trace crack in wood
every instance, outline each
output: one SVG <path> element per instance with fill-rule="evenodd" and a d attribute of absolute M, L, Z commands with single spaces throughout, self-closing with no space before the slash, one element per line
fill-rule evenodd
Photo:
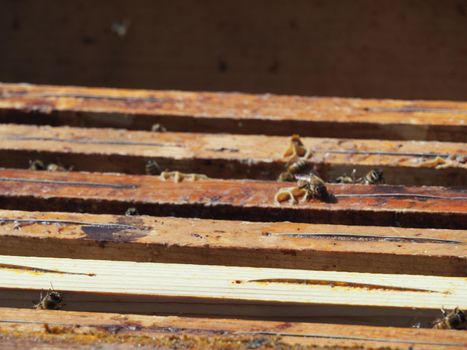
<path fill-rule="evenodd" d="M 419 199 L 436 199 L 451 200 L 455 201 L 460 200 L 462 201 L 467 200 L 467 195 L 466 197 L 458 196 L 441 196 L 424 194 L 406 193 L 353 193 L 349 194 L 339 194 L 333 195 L 337 198 L 354 197 L 392 197 L 396 198 Z"/>
<path fill-rule="evenodd" d="M 0 224 L 3 223 L 13 222 L 14 223 L 30 223 L 32 224 L 36 223 L 46 225 L 60 224 L 61 225 L 75 225 L 96 227 L 100 228 L 109 229 L 117 229 L 121 230 L 134 229 L 142 229 L 132 225 L 119 224 L 109 223 L 98 223 L 78 221 L 47 219 L 18 219 L 0 218 Z"/>
<path fill-rule="evenodd" d="M 372 241 L 395 242 L 422 243 L 449 244 L 466 244 L 463 242 L 454 240 L 450 240 L 433 238 L 413 237 L 401 236 L 387 236 L 365 235 L 358 234 L 336 233 L 272 233 L 268 232 L 263 235 L 266 236 L 283 236 L 287 237 L 308 238 L 328 239 L 335 240 L 358 241 Z"/>
<path fill-rule="evenodd" d="M 238 280 L 232 281 L 236 284 L 249 283 L 271 283 L 307 285 L 320 285 L 334 287 L 356 288 L 372 290 L 373 289 L 379 290 L 398 291 L 415 292 L 432 293 L 436 293 L 449 294 L 449 292 L 442 292 L 431 290 L 422 289 L 414 288 L 400 287 L 381 285 L 361 283 L 330 280 L 316 280 L 310 279 L 288 278 L 266 278 L 264 279 L 258 279 L 242 281 L 243 280 Z"/>
<path fill-rule="evenodd" d="M 401 107 L 365 107 L 364 110 L 366 112 L 381 112 L 404 113 L 414 113 L 418 112 L 429 113 L 444 113 L 463 114 L 467 114 L 467 110 L 449 108 L 431 107 L 409 106 L 405 106 Z"/>
<path fill-rule="evenodd" d="M 7 136 L 2 139 L 7 140 L 13 140 L 36 141 L 48 141 L 68 143 L 87 144 L 92 144 L 115 145 L 143 146 L 164 147 L 172 147 L 185 148 L 185 146 L 179 144 L 173 143 L 161 143 L 143 142 L 133 141 L 115 140 L 101 141 L 103 140 L 88 139 L 84 138 L 78 139 L 65 139 L 49 137 L 40 137 L 18 136 Z"/>
<path fill-rule="evenodd" d="M 94 273 L 88 273 L 70 272 L 58 270 L 46 269 L 39 268 L 21 265 L 11 264 L 0 263 L 0 268 L 5 269 L 11 269 L 16 270 L 27 271 L 37 273 L 53 273 L 58 274 L 77 275 L 81 275 L 93 277 L 97 275 Z"/>
<path fill-rule="evenodd" d="M 92 182 L 64 181 L 58 180 L 32 179 L 26 178 L 6 177 L 0 177 L 0 182 L 9 182 L 32 183 L 39 183 L 55 185 L 75 186 L 94 187 L 114 188 L 119 189 L 134 189 L 140 187 L 136 185 L 122 184 L 96 183 Z"/>
<path fill-rule="evenodd" d="M 168 99 L 163 99 L 151 96 L 144 97 L 122 96 L 104 96 L 85 94 L 63 93 L 31 93 L 26 91 L 16 92 L 10 92 L 8 91 L 1 94 L 0 98 L 24 97 L 29 98 L 72 98 L 94 100 L 108 100 L 121 102 L 136 103 L 163 103 L 168 101 Z"/>

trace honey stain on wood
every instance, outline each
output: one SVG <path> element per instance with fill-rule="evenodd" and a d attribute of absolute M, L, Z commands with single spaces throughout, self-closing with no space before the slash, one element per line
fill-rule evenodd
<path fill-rule="evenodd" d="M 269 283 L 288 284 L 303 285 L 328 286 L 332 288 L 337 287 L 357 289 L 377 290 L 392 291 L 412 292 L 431 293 L 436 293 L 449 294 L 449 291 L 444 292 L 440 292 L 431 290 L 405 287 L 400 287 L 381 285 L 361 283 L 329 280 L 298 279 L 292 278 L 268 278 L 269 279 L 241 280 L 234 280 L 233 283 L 237 284 L 248 283 L 271 284 Z"/>
<path fill-rule="evenodd" d="M 79 275 L 90 276 L 92 277 L 97 275 L 94 273 L 88 273 L 70 272 L 58 270 L 46 269 L 21 265 L 11 264 L 0 263 L 0 268 L 3 269 L 13 270 L 18 272 L 21 273 L 28 272 L 26 273 L 37 274 L 43 274 L 47 273 L 58 274 Z"/>

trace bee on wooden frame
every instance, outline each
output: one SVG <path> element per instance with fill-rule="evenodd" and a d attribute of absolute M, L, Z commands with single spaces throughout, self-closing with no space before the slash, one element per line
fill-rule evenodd
<path fill-rule="evenodd" d="M 60 164 L 52 163 L 47 164 L 40 160 L 32 160 L 34 161 L 29 161 L 29 168 L 30 170 L 34 170 L 61 171 L 65 171 L 72 170 L 70 169 L 72 168 L 68 169 Z"/>
<path fill-rule="evenodd" d="M 299 177 L 299 181 L 297 183 L 297 188 L 305 190 L 304 202 L 312 198 L 323 200 L 327 199 L 329 195 L 326 188 L 325 183 L 320 177 L 313 173 L 310 173 L 306 178 Z"/>
<path fill-rule="evenodd" d="M 275 196 L 275 202 L 280 204 L 282 202 L 287 201 L 291 204 L 295 204 L 298 202 L 297 198 L 303 197 L 302 201 L 306 201 L 312 198 L 322 200 L 326 200 L 329 196 L 327 189 L 324 182 L 320 177 L 313 173 L 308 174 L 310 175 L 304 176 L 297 176 L 299 179 L 296 186 L 292 187 L 283 188 L 279 189 Z"/>
<path fill-rule="evenodd" d="M 151 128 L 151 131 L 156 132 L 167 132 L 167 130 L 162 124 L 156 123 L 157 124 L 153 124 Z"/>
<path fill-rule="evenodd" d="M 311 152 L 309 152 L 301 140 L 298 134 L 294 134 L 291 138 L 290 143 L 286 150 L 282 153 L 284 158 L 289 158 L 293 159 L 300 158 L 308 159 L 311 155 Z"/>
<path fill-rule="evenodd" d="M 371 171 L 367 173 L 364 177 L 358 180 L 359 183 L 372 185 L 375 184 L 380 184 L 384 183 L 384 179 L 383 172 L 381 169 L 372 169 Z"/>
<path fill-rule="evenodd" d="M 297 174 L 303 171 L 308 167 L 308 163 L 303 159 L 297 159 L 299 160 L 295 160 L 288 162 L 286 166 L 286 170 L 279 175 L 278 180 L 278 181 L 283 182 L 289 182 L 296 181 L 296 174 Z"/>
<path fill-rule="evenodd" d="M 160 179 L 164 181 L 171 179 L 176 183 L 177 183 L 181 182 L 185 180 L 193 182 L 193 181 L 197 181 L 203 179 L 208 179 L 207 175 L 202 174 L 190 173 L 184 173 L 177 171 L 171 171 L 165 170 L 167 171 L 163 171 L 160 175 Z"/>
<path fill-rule="evenodd" d="M 158 175 L 161 173 L 161 169 L 157 162 L 154 160 L 149 160 L 148 162 L 147 160 L 145 167 L 145 171 L 147 175 Z"/>
<path fill-rule="evenodd" d="M 54 290 L 52 284 L 51 285 L 51 289 L 49 289 L 45 295 L 44 297 L 43 295 L 43 291 L 41 291 L 40 295 L 40 299 L 38 303 L 33 305 L 35 309 L 50 310 L 58 310 L 62 309 L 64 305 L 63 303 L 63 299 L 62 294 Z"/>
<path fill-rule="evenodd" d="M 47 171 L 58 171 L 62 172 L 63 171 L 67 171 L 67 169 L 61 165 L 53 163 L 51 163 L 47 165 Z"/>
<path fill-rule="evenodd" d="M 434 321 L 433 328 L 438 329 L 466 329 L 466 316 L 464 312 L 457 307 L 450 312 L 448 312 L 442 308 L 441 310 L 443 315 L 443 317 Z"/>
<path fill-rule="evenodd" d="M 29 170 L 46 170 L 47 167 L 46 166 L 43 161 L 37 159 L 35 160 L 30 160 L 29 163 Z"/>
<path fill-rule="evenodd" d="M 135 207 L 131 207 L 127 209 L 125 213 L 125 216 L 138 216 L 140 215 L 138 211 Z"/>
<path fill-rule="evenodd" d="M 339 177 L 335 180 L 336 183 L 345 184 L 352 184 L 357 182 L 356 175 L 356 169 L 353 169 L 351 175 L 349 176 L 345 174 Z"/>

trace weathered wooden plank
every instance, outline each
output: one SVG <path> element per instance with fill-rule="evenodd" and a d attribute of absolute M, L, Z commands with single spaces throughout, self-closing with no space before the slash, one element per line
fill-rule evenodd
<path fill-rule="evenodd" d="M 21 84 L 1 84 L 0 89 L 1 122 L 5 122 L 103 127 L 119 127 L 149 130 L 154 123 L 162 123 L 171 131 L 212 132 L 226 132 L 252 134 L 289 135 L 298 131 L 304 136 L 359 138 L 436 140 L 447 141 L 467 141 L 467 103 L 439 101 L 418 101 L 372 100 L 261 95 L 135 90 L 126 90 L 68 87 L 40 86 Z"/>
<path fill-rule="evenodd" d="M 350 185 L 328 185 L 328 191 L 332 194 L 326 202 L 315 200 L 294 205 L 285 203 L 279 204 L 274 202 L 275 193 L 285 184 L 274 182 L 229 180 L 202 180 L 195 182 L 184 181 L 179 183 L 161 180 L 159 177 L 115 174 L 99 174 L 70 172 L 66 173 L 3 169 L 0 173 L 0 206 L 4 209 L 13 209 L 102 213 L 124 213 L 129 206 L 137 206 L 141 213 L 150 215 L 199 217 L 223 219 L 237 219 L 259 221 L 288 221 L 340 224 L 467 229 L 467 194 L 465 190 L 436 187 L 421 187 Z"/>
<path fill-rule="evenodd" d="M 257 223 L 251 222 L 152 217 L 142 216 L 137 217 L 64 213 L 9 211 L 0 210 L 0 254 L 10 255 L 73 258 L 119 260 L 146 262 L 157 262 L 291 268 L 342 271 L 461 276 L 467 276 L 467 248 L 466 231 L 458 230 L 414 229 L 387 227 L 325 225 L 281 223 Z"/>
<path fill-rule="evenodd" d="M 145 263 L 118 261 L 9 256 L 1 255 L 0 260 L 0 306 L 31 307 L 31 300 L 38 298 L 39 290 L 50 288 L 51 282 L 55 290 L 62 292 L 67 310 L 125 312 L 148 314 L 174 314 L 257 318 L 287 320 L 291 319 L 326 322 L 396 326 L 412 326 L 418 322 L 425 328 L 439 313 L 442 306 L 451 309 L 455 307 L 466 308 L 467 278 L 393 274 L 377 274 L 324 271 L 180 264 Z"/>
<path fill-rule="evenodd" d="M 43 127 L 19 125 L 0 125 L 0 166 L 13 167 L 28 167 L 30 160 L 39 158 L 45 161 L 72 165 L 74 170 L 133 173 L 138 174 L 145 173 L 145 165 L 148 160 L 157 160 L 162 170 L 169 169 L 190 172 L 203 173 L 211 177 L 264 179 L 275 180 L 284 169 L 287 159 L 283 159 L 283 152 L 290 142 L 289 138 L 268 136 L 195 134 L 191 133 L 157 133 L 108 129 L 73 128 L 65 127 Z M 308 160 L 324 178 L 332 181 L 345 173 L 350 174 L 354 167 L 362 177 L 371 169 L 377 167 L 383 169 L 387 184 L 467 186 L 467 147 L 461 143 L 410 141 L 392 141 L 304 138 L 303 143 L 313 154 Z"/>
<path fill-rule="evenodd" d="M 328 348 L 349 349 L 353 348 L 368 349 L 384 348 L 389 350 L 402 349 L 464 349 L 467 344 L 467 332 L 404 328 L 377 327 L 311 323 L 261 321 L 179 317 L 169 316 L 147 316 L 141 315 L 63 311 L 59 312 L 8 308 L 0 308 L 0 341 L 4 344 L 17 342 L 23 344 L 44 345 L 62 348 L 89 346 L 113 349 L 123 343 L 126 349 L 136 347 L 145 349 L 146 346 L 156 347 L 202 349 L 233 349 L 270 348 L 289 349 L 299 347 L 304 350 L 309 347 L 315 349 Z"/>

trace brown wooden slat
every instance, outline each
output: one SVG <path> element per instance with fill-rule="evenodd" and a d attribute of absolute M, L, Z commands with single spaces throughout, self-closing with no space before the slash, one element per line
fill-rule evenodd
<path fill-rule="evenodd" d="M 1 122 L 24 122 L 36 124 L 50 123 L 56 125 L 70 125 L 104 127 L 119 127 L 150 130 L 152 123 L 162 123 L 171 131 L 230 132 L 248 134 L 288 135 L 299 132 L 304 136 L 362 138 L 435 140 L 448 141 L 467 141 L 467 103 L 439 101 L 433 102 L 421 101 L 370 100 L 261 95 L 136 90 L 126 90 L 26 85 L 22 84 L 1 84 L 0 89 Z"/>
<path fill-rule="evenodd" d="M 87 346 L 97 347 L 112 346 L 111 349 L 124 343 L 125 349 L 139 346 L 175 347 L 201 349 L 211 348 L 223 349 L 279 348 L 283 350 L 298 347 L 318 349 L 341 348 L 348 349 L 352 348 L 371 349 L 381 348 L 390 349 L 463 349 L 467 344 L 467 332 L 403 328 L 397 328 L 286 322 L 218 319 L 177 317 L 146 316 L 138 315 L 63 311 L 42 311 L 8 308 L 0 308 L 0 339 L 3 345 L 21 344 L 22 348 L 43 345 L 59 349 L 72 347 Z"/>
<path fill-rule="evenodd" d="M 290 268 L 322 270 L 457 276 L 465 276 L 467 272 L 466 231 L 453 230 L 413 229 L 388 227 L 319 225 L 283 223 L 265 223 L 138 216 L 138 217 L 61 213 L 10 211 L 0 210 L 0 235 L 1 239 L 0 254 L 9 255 L 54 257 L 89 259 L 125 260 L 132 261 Z"/>
<path fill-rule="evenodd" d="M 47 210 L 122 214 L 129 206 L 138 206 L 142 214 L 237 219 L 259 221 L 290 221 L 303 222 L 389 226 L 446 228 L 467 229 L 466 190 L 435 187 L 374 186 L 362 185 L 328 185 L 328 189 L 332 196 L 325 202 L 312 200 L 307 203 L 295 205 L 284 204 L 280 205 L 273 203 L 274 195 L 283 183 L 261 181 L 219 180 L 209 180 L 176 183 L 161 180 L 157 177 L 83 173 L 72 172 L 66 173 L 57 173 L 22 170 L 0 170 L 0 205 L 5 209 Z"/>
<path fill-rule="evenodd" d="M 237 135 L 224 135 L 179 133 L 157 133 L 108 129 L 73 128 L 65 127 L 43 127 L 19 125 L 0 125 L 0 166 L 11 167 L 28 167 L 30 160 L 39 158 L 45 161 L 73 165 L 74 170 L 117 172 L 140 174 L 145 172 L 145 163 L 150 159 L 156 159 L 162 170 L 167 169 L 203 173 L 211 177 L 264 179 L 275 180 L 284 169 L 286 162 L 282 155 L 290 141 L 288 137 Z M 461 143 L 406 141 L 351 140 L 343 139 L 303 138 L 303 142 L 314 154 L 309 160 L 324 179 L 333 180 L 345 173 L 350 174 L 354 167 L 361 177 L 371 169 L 377 167 L 383 169 L 387 184 L 467 186 L 467 148 Z M 445 159 L 445 164 L 435 162 L 436 157 Z"/>

